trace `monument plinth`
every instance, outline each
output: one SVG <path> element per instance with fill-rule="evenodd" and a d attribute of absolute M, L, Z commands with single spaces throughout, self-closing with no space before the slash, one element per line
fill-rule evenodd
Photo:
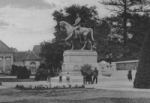
<path fill-rule="evenodd" d="M 81 75 L 81 74 L 80 70 L 82 66 L 86 64 L 90 64 L 90 66 L 91 64 L 93 71 L 96 66 L 98 70 L 99 68 L 99 66 L 97 62 L 97 53 L 96 51 L 84 50 L 68 50 L 64 52 L 63 56 L 64 58 L 63 57 L 64 61 L 63 59 L 62 71 L 65 72 L 69 72 L 71 76 L 72 75 L 77 76 Z"/>

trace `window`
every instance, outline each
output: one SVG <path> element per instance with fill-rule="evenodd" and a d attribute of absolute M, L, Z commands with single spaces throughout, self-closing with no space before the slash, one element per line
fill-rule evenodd
<path fill-rule="evenodd" d="M 31 62 L 30 65 L 36 65 L 36 63 L 35 62 Z"/>

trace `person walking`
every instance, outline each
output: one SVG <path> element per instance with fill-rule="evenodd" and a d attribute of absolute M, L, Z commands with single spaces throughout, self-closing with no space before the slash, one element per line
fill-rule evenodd
<path fill-rule="evenodd" d="M 128 76 L 129 83 L 131 80 L 132 82 L 132 70 L 129 70 L 128 73 L 127 77 Z"/>
<path fill-rule="evenodd" d="M 66 78 L 66 79 L 69 84 L 70 80 L 70 75 L 68 71 Z"/>
<path fill-rule="evenodd" d="M 51 82 L 50 78 L 51 80 L 51 72 L 52 71 L 48 70 L 47 75 L 47 82 L 51 83 L 49 82 Z"/>
<path fill-rule="evenodd" d="M 63 75 L 61 71 L 59 74 L 59 83 L 62 83 L 62 77 Z"/>
<path fill-rule="evenodd" d="M 96 67 L 95 66 L 95 70 L 93 72 L 93 83 L 92 81 L 93 85 L 96 79 L 96 85 L 98 81 L 98 71 Z"/>

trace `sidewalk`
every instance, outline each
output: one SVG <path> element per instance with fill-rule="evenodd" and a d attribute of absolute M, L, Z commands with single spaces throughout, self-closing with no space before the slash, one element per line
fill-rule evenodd
<path fill-rule="evenodd" d="M 87 88 L 92 88 L 104 90 L 108 90 L 123 91 L 128 91 L 135 92 L 133 91 L 137 92 L 135 91 L 142 92 L 150 92 L 150 89 L 139 89 L 133 88 L 133 82 L 125 81 L 115 81 L 111 82 L 103 82 L 96 84 L 89 84 L 84 86 Z M 82 85 L 82 83 L 57 83 L 58 82 L 53 83 L 49 83 L 45 81 L 40 81 L 38 82 L 3 82 L 1 87 L 0 85 L 0 89 L 13 88 L 18 84 L 19 85 L 24 85 L 26 87 L 31 86 L 35 87 L 33 86 L 38 86 L 40 85 L 47 86 L 45 85 L 50 86 L 51 84 L 51 87 L 57 86 L 61 86 L 65 85 L 67 88 L 69 85 L 70 84 L 73 86 L 77 85 L 75 84 L 79 85 Z"/>
<path fill-rule="evenodd" d="M 127 91 L 134 92 L 132 91 L 145 92 L 150 92 L 150 89 L 139 89 L 133 88 L 133 82 L 125 81 L 116 81 L 112 82 L 104 82 L 96 84 L 90 85 L 86 85 L 86 88 L 92 88 L 105 90 L 109 90 L 122 91 Z"/>

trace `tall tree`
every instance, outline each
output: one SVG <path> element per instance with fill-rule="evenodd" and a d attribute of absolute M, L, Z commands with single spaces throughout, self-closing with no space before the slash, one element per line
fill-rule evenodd
<path fill-rule="evenodd" d="M 135 77 L 134 83 L 134 87 L 137 88 L 149 89 L 150 87 L 150 62 L 149 64 L 150 58 L 150 31 L 148 31 L 146 35 L 147 35 L 145 38 L 145 39 L 143 43 L 142 48 L 140 53 L 140 57 L 137 70 Z M 140 0 L 141 3 L 144 3 L 143 0 Z"/>
<path fill-rule="evenodd" d="M 127 33 L 127 26 L 128 20 L 130 17 L 131 12 L 135 11 L 135 9 L 133 9 L 134 4 L 135 6 L 135 1 L 133 0 L 111 0 L 107 1 L 101 0 L 103 1 L 99 3 L 106 5 L 106 6 L 110 6 L 114 7 L 109 9 L 109 8 L 107 9 L 111 11 L 112 12 L 116 12 L 114 13 L 121 17 L 122 19 L 122 24 L 121 29 L 123 26 L 123 34 L 122 32 L 123 36 L 123 39 L 124 45 L 127 45 L 127 36 L 128 38 Z"/>
<path fill-rule="evenodd" d="M 148 32 L 144 42 L 143 45 L 140 56 L 140 60 L 139 61 L 137 70 L 134 82 L 134 87 L 137 88 L 150 88 L 150 61 L 149 63 L 150 59 L 150 32 Z"/>

